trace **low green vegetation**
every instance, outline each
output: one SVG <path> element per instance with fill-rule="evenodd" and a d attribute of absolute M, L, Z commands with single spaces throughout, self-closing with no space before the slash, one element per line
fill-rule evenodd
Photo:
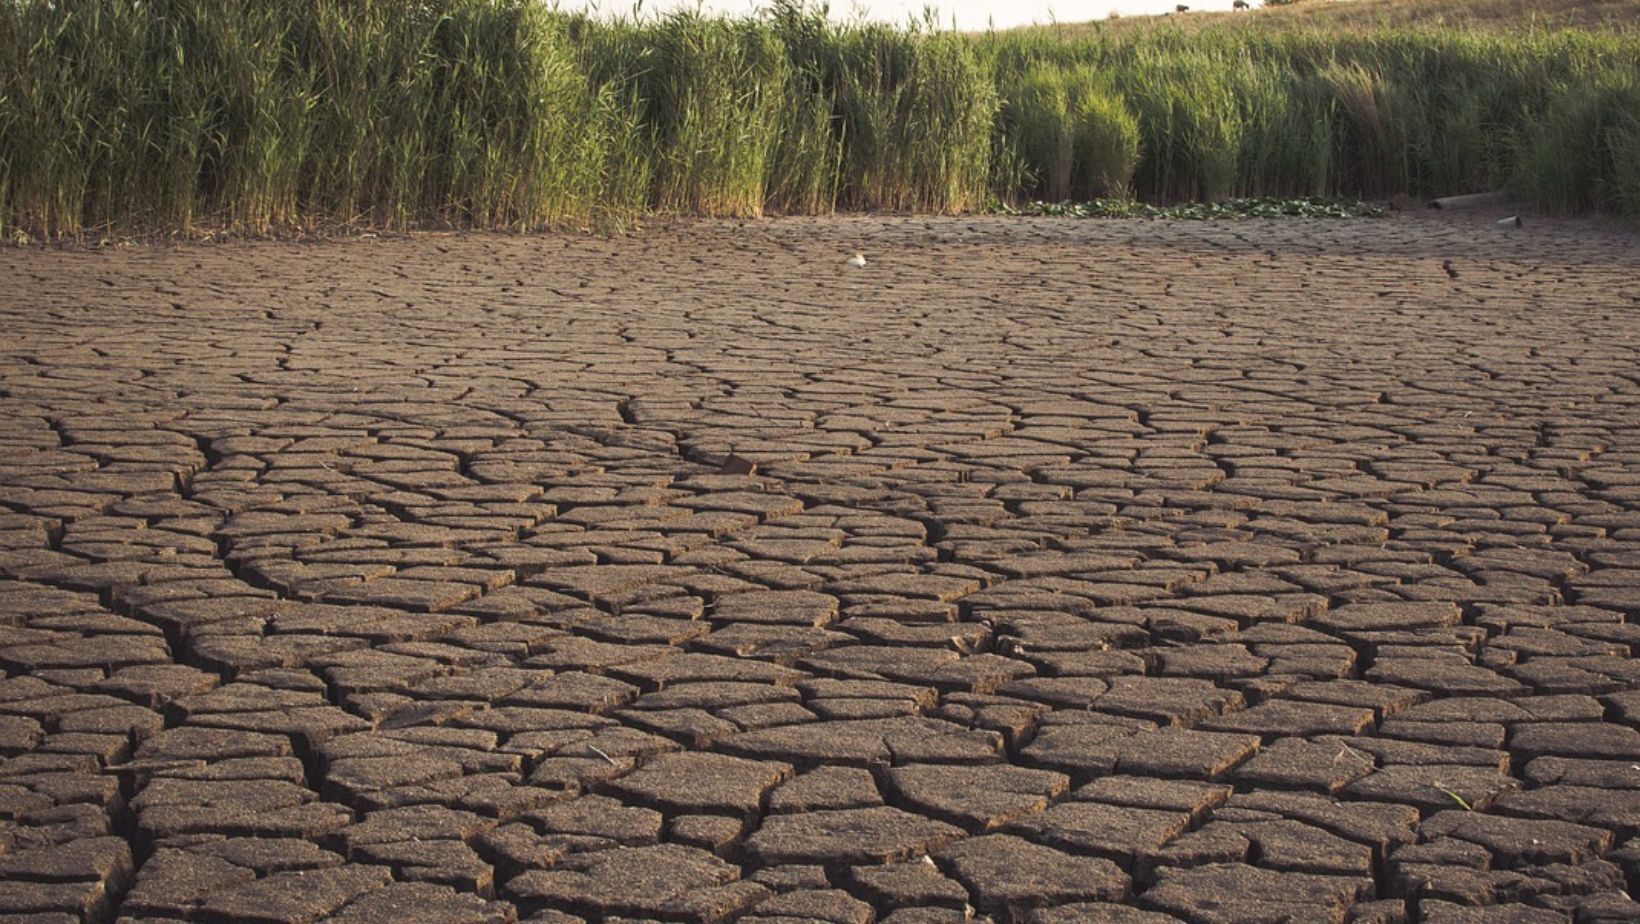
<path fill-rule="evenodd" d="M 838 24 L 796 4 L 753 19 L 726 20 L 685 13 L 657 19 L 603 21 L 555 12 L 535 0 L 280 0 L 244 4 L 202 0 L 0 0 L 0 233 L 35 237 L 218 230 L 260 233 L 345 226 L 530 228 L 619 224 L 650 211 L 729 216 L 845 210 L 961 211 L 1040 200 L 1136 199 L 1157 206 L 1238 199 L 1453 194 L 1506 187 L 1546 210 L 1640 215 L 1640 34 L 1628 30 L 1463 32 L 1446 29 L 1270 30 L 1190 27 L 1037 29 L 970 35 L 913 25 Z"/>
<path fill-rule="evenodd" d="M 1078 218 L 1133 218 L 1198 220 L 1295 217 L 1310 218 L 1380 218 L 1388 214 L 1385 209 L 1359 200 L 1316 197 L 1283 198 L 1275 197 L 1233 198 L 1215 202 L 1197 202 L 1158 206 L 1127 199 L 1102 198 L 1084 201 L 1031 201 L 1018 206 L 999 206 L 997 211 L 1003 214 L 1022 216 Z"/>

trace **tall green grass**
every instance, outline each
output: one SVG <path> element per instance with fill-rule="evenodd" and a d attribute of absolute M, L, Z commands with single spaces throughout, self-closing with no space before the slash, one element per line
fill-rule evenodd
<path fill-rule="evenodd" d="M 1468 34 L 1448 30 L 1255 33 L 1248 29 L 1038 30 L 965 35 L 920 25 L 836 24 L 795 0 L 755 18 L 719 19 L 693 14 L 609 21 L 558 13 L 536 0 L 0 0 L 0 231 L 38 236 L 215 229 L 261 232 L 330 226 L 537 228 L 621 223 L 649 211 L 738 216 L 834 210 L 960 211 L 1029 198 L 1137 197 L 1157 203 L 1245 196 L 1448 194 L 1506 187 L 1549 210 L 1640 215 L 1640 35 L 1575 31 Z"/>
<path fill-rule="evenodd" d="M 592 214 L 602 201 L 642 202 L 618 185 L 627 177 L 607 167 L 613 145 L 623 140 L 623 100 L 590 84 L 560 19 L 534 3 L 396 3 L 379 0 L 280 0 L 254 4 L 226 4 L 208 0 L 8 0 L 0 5 L 0 221 L 48 236 L 98 228 L 189 230 L 201 224 L 263 230 L 322 221 L 397 226 L 462 224 L 501 227 L 534 227 Z"/>
<path fill-rule="evenodd" d="M 1014 152 L 1034 170 L 1029 179 L 1054 200 L 1126 197 L 1138 164 L 1141 139 L 1138 118 L 1108 79 L 1086 66 L 1064 69 L 1038 62 L 1019 80 L 1005 110 L 1005 132 L 1015 140 Z"/>

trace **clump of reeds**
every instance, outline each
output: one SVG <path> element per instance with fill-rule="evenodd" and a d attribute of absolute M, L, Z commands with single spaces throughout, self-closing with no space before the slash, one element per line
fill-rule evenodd
<path fill-rule="evenodd" d="M 622 100 L 591 85 L 566 34 L 564 20 L 535 3 L 448 0 L 413 4 L 368 0 L 228 4 L 195 0 L 6 0 L 0 11 L 0 185 L 6 193 L 0 212 L 6 224 L 53 236 L 93 228 L 189 230 L 200 224 L 255 230 L 312 224 L 537 226 L 589 216 L 602 201 L 633 201 L 608 165 L 611 147 L 632 134 L 622 131 Z"/>
<path fill-rule="evenodd" d="M 1004 128 L 1013 149 L 1032 170 L 1036 191 L 1053 200 L 1115 198 L 1127 198 L 1140 157 L 1140 122 L 1110 78 L 1088 65 L 1061 66 L 1038 61 L 1015 83 L 1015 91 L 1005 107 Z"/>
<path fill-rule="evenodd" d="M 1640 34 L 1576 31 L 1469 34 L 1437 29 L 1258 32 L 1243 28 L 1030 30 L 972 36 L 941 30 L 931 21 L 900 26 L 837 22 L 795 0 L 759 16 L 599 20 L 556 12 L 537 0 L 283 0 L 242 4 L 201 0 L 0 0 L 0 230 L 36 236 L 229 228 L 253 232 L 332 226 L 532 228 L 622 223 L 648 210 L 724 215 L 825 212 L 834 208 L 961 212 L 994 200 L 1123 198 L 1172 203 L 1255 196 L 1451 194 L 1507 187 L 1548 209 L 1640 213 Z"/>
<path fill-rule="evenodd" d="M 1627 83 L 1567 87 L 1553 97 L 1540 120 L 1522 130 L 1513 179 L 1517 188 L 1542 206 L 1557 213 L 1570 214 L 1600 208 L 1640 215 L 1640 78 Z"/>
<path fill-rule="evenodd" d="M 997 196 L 1016 201 L 1022 193 L 1056 197 L 1065 192 L 1069 74 L 1088 67 L 1104 78 L 1137 117 L 1140 156 L 1131 191 L 1146 201 L 1216 200 L 1227 196 L 1442 195 L 1507 187 L 1542 206 L 1565 211 L 1602 210 L 1635 216 L 1636 160 L 1630 140 L 1640 109 L 1633 88 L 1640 69 L 1640 35 L 1572 31 L 1469 34 L 1446 30 L 1359 30 L 1258 35 L 1245 29 L 1157 29 L 1138 31 L 1081 30 L 1065 36 L 1037 29 L 986 38 L 993 59 L 1006 114 L 998 129 L 1011 141 L 1000 148 L 1024 162 Z"/>

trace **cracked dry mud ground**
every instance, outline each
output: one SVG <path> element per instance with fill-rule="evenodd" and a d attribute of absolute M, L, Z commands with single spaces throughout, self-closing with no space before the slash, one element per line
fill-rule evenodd
<path fill-rule="evenodd" d="M 1406 218 L 1382 222 L 1194 224 L 851 220 L 686 225 L 626 239 L 488 237 L 0 253 L 0 876 L 0 920 L 161 922 L 830 921 L 1163 924 L 1170 922 L 1618 922 L 1640 918 L 1640 634 L 1640 261 L 1635 239 L 1568 225 L 1515 234 Z M 722 472 L 729 452 L 758 463 L 752 475 Z"/>

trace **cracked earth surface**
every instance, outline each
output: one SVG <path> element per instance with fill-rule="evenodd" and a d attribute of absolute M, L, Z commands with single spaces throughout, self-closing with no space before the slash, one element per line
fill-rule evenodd
<path fill-rule="evenodd" d="M 845 219 L 662 227 L 628 239 L 481 236 L 0 254 L 0 921 L 456 922 L 661 920 L 929 924 L 977 919 L 1034 924 L 1612 922 L 1640 919 L 1640 612 L 1640 256 L 1634 238 L 1570 225 L 1517 232 L 1404 218 L 1380 222 L 1178 223 Z"/>

